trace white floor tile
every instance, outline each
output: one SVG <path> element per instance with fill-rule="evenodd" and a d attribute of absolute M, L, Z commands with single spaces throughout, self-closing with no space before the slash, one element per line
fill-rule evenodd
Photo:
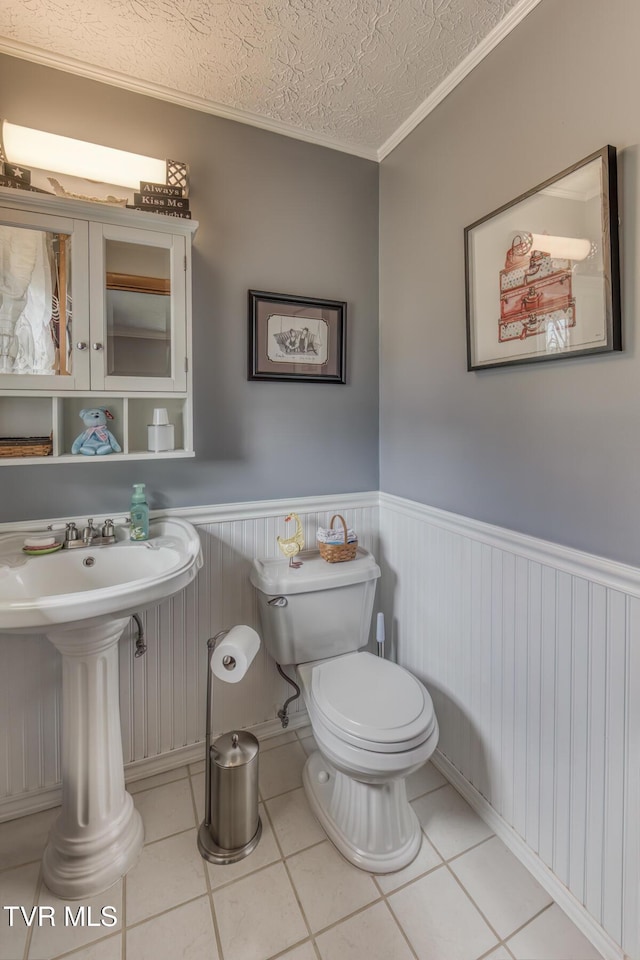
<path fill-rule="evenodd" d="M 280 859 L 280 854 L 276 844 L 272 829 L 261 803 L 258 808 L 262 824 L 262 835 L 255 850 L 248 856 L 232 864 L 222 865 L 217 865 L 207 862 L 206 866 L 208 871 L 212 889 L 240 878 Z"/>
<path fill-rule="evenodd" d="M 387 894 L 408 882 L 413 880 L 442 863 L 441 858 L 425 837 L 420 850 L 414 861 L 405 868 L 394 873 L 376 875 L 376 881 L 383 893 Z"/>
<path fill-rule="evenodd" d="M 126 937 L 127 955 L 135 960 L 206 960 L 218 960 L 219 956 L 214 931 L 209 898 L 205 896 L 128 930 Z"/>
<path fill-rule="evenodd" d="M 345 861 L 328 840 L 288 859 L 287 863 L 295 888 L 312 931 L 315 932 L 347 916 L 354 911 L 379 898 L 379 893 L 370 875 Z"/>
<path fill-rule="evenodd" d="M 283 864 L 278 863 L 215 891 L 213 897 L 223 953 L 225 960 L 264 960 L 307 938 L 308 932 Z"/>
<path fill-rule="evenodd" d="M 494 837 L 451 862 L 451 867 L 473 900 L 503 940 L 552 902 L 551 898 L 498 838 Z"/>
<path fill-rule="evenodd" d="M 309 941 L 296 948 L 283 954 L 277 960 L 317 960 L 317 955 L 311 942 Z"/>
<path fill-rule="evenodd" d="M 511 956 L 508 952 L 504 946 L 499 946 L 497 950 L 493 951 L 489 954 L 484 956 L 482 960 L 512 960 Z"/>
<path fill-rule="evenodd" d="M 202 895 L 207 892 L 204 870 L 204 863 L 197 849 L 196 840 L 196 829 L 145 846 L 138 862 L 127 875 L 127 923 L 132 924 Z"/>
<path fill-rule="evenodd" d="M 447 781 L 431 763 L 427 762 L 418 770 L 409 776 L 406 780 L 407 799 L 412 800 L 420 796 L 425 793 L 445 785 Z"/>
<path fill-rule="evenodd" d="M 41 865 L 37 862 L 28 865 L 0 872 L 0 908 L 8 906 L 24 907 L 28 915 L 36 900 L 36 888 Z M 0 960 L 14 960 L 23 956 L 28 933 L 28 928 L 20 911 L 9 911 L 0 909 Z"/>
<path fill-rule="evenodd" d="M 259 781 L 262 798 L 266 800 L 277 795 L 301 786 L 302 782 L 302 770 L 307 758 L 299 742 L 293 742 L 273 749 L 260 756 L 259 761 Z"/>
<path fill-rule="evenodd" d="M 260 740 L 260 750 L 261 754 L 275 748 L 290 742 L 295 742 L 296 738 L 296 733 L 293 731 L 287 731 L 275 736 Z"/>
<path fill-rule="evenodd" d="M 41 859 L 48 837 L 50 829 L 60 812 L 60 806 L 59 807 L 0 823 L 0 868 L 4 869 Z"/>
<path fill-rule="evenodd" d="M 389 898 L 389 904 L 401 924 L 420 960 L 474 960 L 497 943 L 497 939 L 445 866 L 414 882 Z"/>
<path fill-rule="evenodd" d="M 187 777 L 188 772 L 186 765 L 172 770 L 165 771 L 149 777 L 133 781 L 127 783 L 126 788 L 129 793 L 133 795 L 149 789 Z"/>
<path fill-rule="evenodd" d="M 135 795 L 134 802 L 143 819 L 146 844 L 194 827 L 195 821 L 189 779 L 181 779 Z"/>
<path fill-rule="evenodd" d="M 413 955 L 386 904 L 379 903 L 341 923 L 319 936 L 316 941 L 323 960 L 413 960 Z"/>
<path fill-rule="evenodd" d="M 507 942 L 507 945 L 517 960 L 529 960 L 534 957 L 538 960 L 601 960 L 601 955 L 566 916 L 558 906 L 554 904 Z"/>
<path fill-rule="evenodd" d="M 441 855 L 447 859 L 463 852 L 470 847 L 492 835 L 492 831 L 471 808 L 452 786 L 447 786 L 412 801 L 412 805 L 426 834 Z"/>
<path fill-rule="evenodd" d="M 122 956 L 122 933 L 115 936 L 111 936 L 72 953 L 65 955 L 65 960 L 98 960 L 121 960 Z"/>
<path fill-rule="evenodd" d="M 39 904 L 54 907 L 56 926 L 45 925 L 34 927 L 29 953 L 29 960 L 47 960 L 81 947 L 121 930 L 122 920 L 122 880 L 103 893 L 90 898 L 73 901 L 64 901 L 54 895 L 43 884 L 39 896 Z M 90 907 L 92 923 L 100 923 L 102 919 L 101 909 L 107 906 L 115 908 L 118 922 L 112 926 L 65 925 L 65 909 L 66 905 L 75 919 L 80 909 L 84 906 L 84 922 L 88 924 Z"/>
<path fill-rule="evenodd" d="M 326 834 L 316 819 L 310 808 L 303 787 L 267 801 L 266 806 L 273 823 L 277 837 L 285 857 L 318 842 L 326 838 Z"/>

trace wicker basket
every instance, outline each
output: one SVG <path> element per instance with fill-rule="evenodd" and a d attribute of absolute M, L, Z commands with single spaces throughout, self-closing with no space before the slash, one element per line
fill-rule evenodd
<path fill-rule="evenodd" d="M 0 457 L 22 457 L 51 456 L 53 447 L 52 441 L 51 437 L 27 437 L 23 438 L 0 438 Z"/>
<path fill-rule="evenodd" d="M 347 542 L 347 526 L 344 518 L 340 515 L 333 515 L 328 528 L 333 529 L 333 524 L 334 520 L 339 519 L 342 523 L 344 539 L 344 543 L 340 544 L 329 544 L 318 541 L 318 546 L 320 554 L 324 560 L 330 563 L 342 562 L 351 560 L 355 558 L 358 546 L 358 541 Z"/>

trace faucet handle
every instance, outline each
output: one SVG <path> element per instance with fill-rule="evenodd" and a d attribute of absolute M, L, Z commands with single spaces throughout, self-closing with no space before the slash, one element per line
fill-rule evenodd
<path fill-rule="evenodd" d="M 75 522 L 71 521 L 72 522 L 61 522 L 49 524 L 46 529 L 49 531 L 58 531 L 65 530 L 65 542 L 67 542 L 79 539 L 79 533 Z"/>
<path fill-rule="evenodd" d="M 101 536 L 105 538 L 115 536 L 115 529 L 113 520 L 106 518 L 101 528 Z"/>
<path fill-rule="evenodd" d="M 89 518 L 87 521 L 87 525 L 83 528 L 83 532 L 82 536 L 84 541 L 92 539 L 97 532 L 93 522 L 93 518 Z"/>

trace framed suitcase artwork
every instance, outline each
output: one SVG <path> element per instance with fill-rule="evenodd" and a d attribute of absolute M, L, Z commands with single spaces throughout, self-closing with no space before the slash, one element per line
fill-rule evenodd
<path fill-rule="evenodd" d="M 616 168 L 616 150 L 612 147 L 606 147 L 465 229 L 465 249 L 468 370 L 621 350 L 620 293 Z"/>

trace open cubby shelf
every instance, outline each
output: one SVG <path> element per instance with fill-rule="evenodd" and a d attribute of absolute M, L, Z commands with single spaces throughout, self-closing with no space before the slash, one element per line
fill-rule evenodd
<path fill-rule="evenodd" d="M 0 456 L 0 465 L 38 463 L 98 462 L 131 459 L 193 457 L 194 453 L 190 432 L 190 408 L 188 396 L 137 396 L 133 397 L 88 395 L 82 396 L 0 396 L 0 437 L 52 437 L 52 454 L 48 456 Z M 114 417 L 107 426 L 122 448 L 122 452 L 101 456 L 87 456 L 70 453 L 73 442 L 84 428 L 80 416 L 81 409 L 105 406 Z M 175 449 L 171 451 L 149 451 L 147 443 L 147 427 L 152 421 L 153 410 L 157 407 L 167 408 L 170 423 L 174 423 Z"/>

